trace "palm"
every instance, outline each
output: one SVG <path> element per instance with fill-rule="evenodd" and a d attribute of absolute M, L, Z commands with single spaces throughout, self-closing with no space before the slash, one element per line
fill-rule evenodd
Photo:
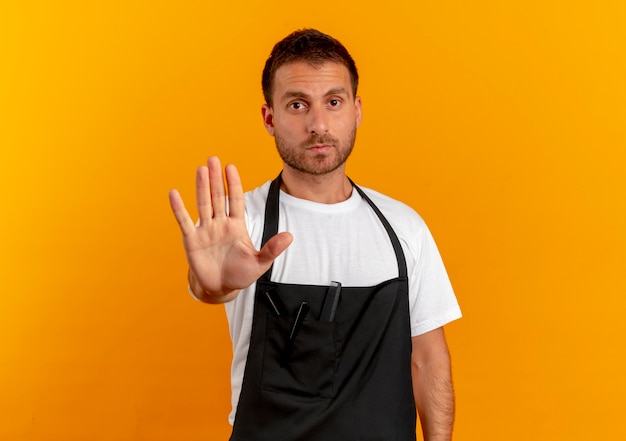
<path fill-rule="evenodd" d="M 234 166 L 226 166 L 229 209 L 227 214 L 226 207 L 226 194 L 219 159 L 212 156 L 208 162 L 208 167 L 199 167 L 197 174 L 197 204 L 199 215 L 199 223 L 195 225 L 184 206 L 182 199 L 176 190 L 170 191 L 170 203 L 181 230 L 187 258 L 190 268 L 203 290 L 215 296 L 225 295 L 248 286 L 258 279 L 270 266 L 273 261 L 291 242 L 291 234 L 283 233 L 274 236 L 259 252 L 254 248 L 245 225 L 243 191 L 239 176 Z"/>

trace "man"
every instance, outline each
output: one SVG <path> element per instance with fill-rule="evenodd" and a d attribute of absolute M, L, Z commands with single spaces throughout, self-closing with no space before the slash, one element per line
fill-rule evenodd
<path fill-rule="evenodd" d="M 426 441 L 451 440 L 454 406 L 449 354 L 442 326 L 461 314 L 435 243 L 422 220 L 411 208 L 374 191 L 356 186 L 345 174 L 345 162 L 350 155 L 361 120 L 361 99 L 357 96 L 358 74 L 353 60 L 345 48 L 332 37 L 311 29 L 294 32 L 276 45 L 265 65 L 262 84 L 266 103 L 262 107 L 263 122 L 269 134 L 274 137 L 284 167 L 278 178 L 244 195 L 236 167 L 225 166 L 228 202 L 219 160 L 214 156 L 196 173 L 199 223 L 192 222 L 177 191 L 170 192 L 170 203 L 182 232 L 189 265 L 189 286 L 195 297 L 207 303 L 225 303 L 234 350 L 232 373 L 233 409 L 230 420 L 233 425 L 231 440 L 301 440 L 414 440 L 417 408 Z"/>

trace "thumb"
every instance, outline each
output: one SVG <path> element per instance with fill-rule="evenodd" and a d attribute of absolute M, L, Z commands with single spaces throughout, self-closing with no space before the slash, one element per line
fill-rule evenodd
<path fill-rule="evenodd" d="M 291 233 L 286 232 L 282 232 L 270 238 L 260 251 L 259 254 L 260 263 L 263 265 L 269 265 L 293 242 L 293 237 Z"/>

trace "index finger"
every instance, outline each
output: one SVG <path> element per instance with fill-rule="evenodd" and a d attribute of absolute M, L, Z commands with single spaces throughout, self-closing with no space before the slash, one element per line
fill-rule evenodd
<path fill-rule="evenodd" d="M 235 218 L 243 218 L 245 213 L 245 207 L 243 189 L 237 168 L 234 165 L 230 164 L 226 166 L 225 171 L 228 188 L 229 216 Z"/>

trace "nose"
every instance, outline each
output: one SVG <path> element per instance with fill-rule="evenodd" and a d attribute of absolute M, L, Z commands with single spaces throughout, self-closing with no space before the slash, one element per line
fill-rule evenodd
<path fill-rule="evenodd" d="M 328 132 L 329 128 L 328 114 L 323 107 L 317 106 L 311 106 L 307 114 L 307 127 L 308 133 L 324 134 L 324 133 Z"/>

